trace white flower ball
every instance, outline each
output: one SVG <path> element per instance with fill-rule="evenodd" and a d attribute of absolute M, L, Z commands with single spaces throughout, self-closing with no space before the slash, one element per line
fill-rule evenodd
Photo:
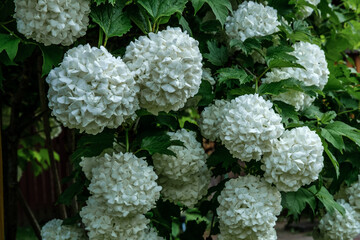
<path fill-rule="evenodd" d="M 30 38 L 42 43 L 46 46 L 53 44 L 60 44 L 66 46 L 70 45 L 80 37 L 84 36 L 86 33 L 87 27 L 89 23 L 90 4 L 90 0 L 14 0 L 15 6 L 15 12 L 14 17 L 17 21 L 17 28 L 20 33 L 24 34 L 26 38 Z"/>
<path fill-rule="evenodd" d="M 174 180 L 164 176 L 160 176 L 158 181 L 162 188 L 161 194 L 163 198 L 175 203 L 179 202 L 184 205 L 190 208 L 194 206 L 201 198 L 207 194 L 208 187 L 210 183 L 211 177 L 211 173 L 205 165 L 199 172 L 191 176 L 187 182 L 177 181 L 179 180 Z"/>
<path fill-rule="evenodd" d="M 204 108 L 204 109 L 201 114 L 201 117 L 199 121 L 199 126 L 202 136 L 212 141 L 219 139 L 219 133 L 221 128 L 220 125 L 224 116 L 223 110 L 225 105 L 230 102 L 224 100 L 215 100 L 215 102 Z"/>
<path fill-rule="evenodd" d="M 220 129 L 219 135 L 222 142 L 234 157 L 241 159 L 243 161 L 249 161 L 252 159 L 260 160 L 262 154 L 271 151 L 270 143 L 272 140 L 281 136 L 284 130 L 281 117 L 272 109 L 272 102 L 265 100 L 260 96 L 256 94 L 250 94 L 237 97 L 227 104 L 223 110 L 223 118 L 219 129 Z"/>
<path fill-rule="evenodd" d="M 49 74 L 46 80 L 49 85 L 48 97 L 49 101 L 49 106 L 57 120 L 69 128 L 76 128 L 83 132 L 90 134 L 96 134 L 101 132 L 105 127 L 112 128 L 117 128 L 128 118 L 134 114 L 139 108 L 136 95 L 139 90 L 130 71 L 120 58 L 114 58 L 103 46 L 99 49 L 95 47 L 91 47 L 87 44 L 70 49 L 66 54 L 60 66 L 52 70 Z"/>
<path fill-rule="evenodd" d="M 349 187 L 345 189 L 346 194 L 349 200 L 350 205 L 357 211 L 359 211 L 359 215 L 360 213 L 360 174 L 358 177 L 358 181 L 354 183 Z"/>
<path fill-rule="evenodd" d="M 272 146 L 272 150 L 270 154 L 265 154 L 262 160 L 264 164 L 260 168 L 265 171 L 264 177 L 267 182 L 275 184 L 278 189 L 285 192 L 296 191 L 302 186 L 309 184 L 317 179 L 319 174 L 324 166 L 323 161 L 323 146 L 320 138 L 315 132 L 310 130 L 307 126 L 285 131 L 279 140 L 274 140 Z"/>
<path fill-rule="evenodd" d="M 218 198 L 220 206 L 216 209 L 219 217 L 221 235 L 225 236 L 221 239 L 258 239 L 267 236 L 269 230 L 275 226 L 277 218 L 276 215 L 280 214 L 282 208 L 281 203 L 281 194 L 276 188 L 254 176 L 249 175 L 235 179 L 231 179 L 225 183 L 225 187 Z"/>
<path fill-rule="evenodd" d="M 237 10 L 233 12 L 233 16 L 228 16 L 226 20 L 225 27 L 226 34 L 232 39 L 236 39 L 244 41 L 248 38 L 270 35 L 278 31 L 278 27 L 280 23 L 278 20 L 277 12 L 274 8 L 267 6 L 251 1 L 246 1 L 239 5 Z"/>
<path fill-rule="evenodd" d="M 324 240 L 351 240 L 355 238 L 360 232 L 360 223 L 356 219 L 357 212 L 347 203 L 342 199 L 336 201 L 345 209 L 345 213 L 343 216 L 339 211 L 334 211 L 333 214 L 328 213 L 324 215 L 324 217 L 320 220 L 319 225 L 320 233 Z"/>
<path fill-rule="evenodd" d="M 293 45 L 294 51 L 289 53 L 299 59 L 295 62 L 301 65 L 306 69 L 292 67 L 273 69 L 265 75 L 265 78 L 261 79 L 263 83 L 277 82 L 285 79 L 292 78 L 298 79 L 298 80 L 303 82 L 307 86 L 314 85 L 322 89 L 327 83 L 329 75 L 329 71 L 327 67 L 327 63 L 324 52 L 318 45 L 305 42 L 298 42 Z M 295 107 L 296 111 L 302 110 L 311 105 L 315 98 L 308 95 L 302 92 L 291 90 L 274 97 L 273 99 L 282 101 Z"/>
<path fill-rule="evenodd" d="M 105 240 L 116 240 L 123 239 L 136 240 L 143 236 L 145 230 L 150 221 L 146 219 L 144 215 L 136 215 L 132 217 L 120 217 L 115 215 L 108 210 L 102 203 L 92 197 L 87 200 L 87 206 L 83 207 L 81 211 L 80 210 L 80 215 L 87 231 L 90 240 L 96 240 L 100 239 Z"/>
<path fill-rule="evenodd" d="M 92 170 L 97 167 L 101 164 L 102 158 L 99 156 L 95 156 L 97 157 L 83 157 L 82 156 L 81 161 L 79 164 L 82 168 L 82 170 L 84 173 L 87 179 L 91 180 L 92 178 Z"/>
<path fill-rule="evenodd" d="M 172 151 L 176 154 L 176 157 L 168 155 L 156 153 L 152 156 L 155 170 L 158 175 L 162 175 L 166 177 L 177 181 L 188 182 L 192 180 L 192 175 L 198 173 L 202 167 L 206 165 L 207 155 L 204 150 L 201 143 L 196 140 L 196 133 L 192 131 L 188 131 L 184 129 L 181 129 L 175 132 L 168 132 L 167 134 L 170 136 L 171 140 L 179 140 L 183 143 L 185 147 L 181 146 L 170 146 L 168 149 Z"/>
<path fill-rule="evenodd" d="M 133 153 L 113 153 L 112 155 L 106 154 L 98 160 L 98 167 L 92 169 L 92 177 L 91 182 L 88 188 L 95 198 L 101 199 L 111 211 L 122 217 L 133 216 L 137 214 L 144 214 L 155 206 L 156 201 L 159 199 L 160 195 L 161 187 L 157 185 L 156 181 L 158 177 L 153 170 L 153 166 L 148 166 L 147 162 L 142 158 L 137 158 Z"/>
<path fill-rule="evenodd" d="M 45 224 L 42 228 L 41 231 L 41 236 L 43 240 L 85 240 L 85 232 L 81 228 L 76 226 L 62 225 L 63 221 L 64 220 L 57 219 L 53 219 Z"/>
<path fill-rule="evenodd" d="M 161 111 L 168 112 L 172 110 L 176 111 L 184 106 L 187 100 L 198 92 L 201 83 L 202 73 L 202 56 L 198 47 L 199 43 L 185 32 L 182 32 L 180 28 L 168 28 L 157 33 L 151 33 L 147 36 L 142 36 L 127 46 L 124 61 L 135 74 L 135 79 L 140 86 L 140 106 L 147 109 L 150 113 L 157 114 Z"/>
<path fill-rule="evenodd" d="M 308 6 L 304 6 L 300 11 L 301 18 L 303 19 L 308 17 L 312 14 L 313 10 L 314 9 Z M 306 2 L 315 6 L 317 6 L 320 2 L 320 0 L 306 0 Z"/>
<path fill-rule="evenodd" d="M 141 237 L 138 239 L 135 240 L 165 240 L 165 238 L 158 236 L 158 235 L 157 231 L 153 228 L 151 227 L 149 227 L 143 231 Z"/>
<path fill-rule="evenodd" d="M 212 86 L 216 84 L 216 82 L 211 73 L 211 69 L 209 68 L 203 68 L 202 75 L 202 79 L 208 81 Z"/>

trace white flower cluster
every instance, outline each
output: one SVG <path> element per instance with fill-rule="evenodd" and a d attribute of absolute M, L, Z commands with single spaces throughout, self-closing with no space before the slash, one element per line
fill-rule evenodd
<path fill-rule="evenodd" d="M 357 214 L 353 208 L 347 203 L 342 199 L 336 201 L 345 209 L 345 213 L 343 216 L 340 212 L 334 211 L 331 215 L 329 212 L 324 215 L 319 224 L 320 233 L 323 240 L 351 240 L 355 238 L 360 232 L 360 223 L 356 219 Z"/>
<path fill-rule="evenodd" d="M 92 169 L 92 175 L 91 182 L 88 188 L 93 195 L 93 197 L 101 200 L 114 213 L 121 217 L 133 216 L 137 214 L 143 214 L 145 213 L 155 206 L 155 203 L 160 196 L 161 187 L 157 185 L 156 181 L 158 177 L 153 170 L 153 167 L 148 165 L 144 159 L 138 158 L 131 153 L 113 153 L 112 155 L 106 154 L 97 161 L 97 167 Z"/>
<path fill-rule="evenodd" d="M 323 167 L 323 147 L 320 137 L 315 132 L 310 130 L 307 126 L 285 131 L 279 140 L 274 140 L 272 146 L 272 150 L 270 154 L 265 154 L 262 160 L 264 164 L 261 167 L 265 172 L 264 176 L 265 180 L 271 184 L 274 183 L 279 190 L 287 192 L 292 191 L 297 191 L 302 186 L 310 183 L 316 180 Z"/>
<path fill-rule="evenodd" d="M 202 75 L 202 79 L 208 81 L 212 86 L 215 85 L 216 82 L 214 78 L 212 77 L 211 70 L 210 68 L 203 68 Z"/>
<path fill-rule="evenodd" d="M 317 45 L 305 42 L 298 42 L 293 45 L 294 51 L 290 53 L 298 59 L 296 62 L 301 65 L 306 69 L 289 67 L 285 68 L 274 69 L 266 74 L 262 81 L 264 83 L 278 82 L 279 81 L 290 78 L 294 78 L 303 82 L 307 86 L 314 85 L 322 89 L 323 89 L 327 82 L 329 75 L 329 71 L 327 67 L 327 60 L 326 62 L 324 51 Z M 311 105 L 315 98 L 309 96 L 305 93 L 293 90 L 280 94 L 272 99 L 279 100 L 294 106 L 297 111 L 305 108 Z"/>
<path fill-rule="evenodd" d="M 153 154 L 153 161 L 155 170 L 159 175 L 159 184 L 163 187 L 162 192 L 164 198 L 176 203 L 179 202 L 189 207 L 193 206 L 207 193 L 207 189 L 210 182 L 211 173 L 206 166 L 206 160 L 207 156 L 201 144 L 196 141 L 196 133 L 191 131 L 189 132 L 184 129 L 181 129 L 174 133 L 168 132 L 172 140 L 179 140 L 184 143 L 184 146 L 171 146 L 168 148 L 176 154 L 176 157 L 162 154 Z"/>
<path fill-rule="evenodd" d="M 260 36 L 264 36 L 272 34 L 278 31 L 278 26 L 281 24 L 278 20 L 277 12 L 274 8 L 267 6 L 251 1 L 246 1 L 239 5 L 237 10 L 233 12 L 233 16 L 228 16 L 226 20 L 225 26 L 226 34 L 232 39 L 236 39 L 244 41 L 248 38 Z"/>
<path fill-rule="evenodd" d="M 131 217 L 127 217 L 123 218 L 113 214 L 103 203 L 92 197 L 87 200 L 87 206 L 83 207 L 81 211 L 80 210 L 80 215 L 85 226 L 90 240 L 99 240 L 97 239 L 109 240 L 128 239 L 130 240 L 141 239 L 150 221 L 146 219 L 144 215 L 139 214 Z"/>
<path fill-rule="evenodd" d="M 113 57 L 103 46 L 99 49 L 86 44 L 70 49 L 66 54 L 60 66 L 52 70 L 49 74 L 46 80 L 49 85 L 48 97 L 49 101 L 49 106 L 57 120 L 69 128 L 76 128 L 83 132 L 91 134 L 96 134 L 102 131 L 105 127 L 112 128 L 116 128 L 122 124 L 126 119 L 134 115 L 135 111 L 139 109 L 138 102 L 136 95 L 139 89 L 134 80 L 133 75 L 121 59 Z"/>
<path fill-rule="evenodd" d="M 175 203 L 179 202 L 190 208 L 194 206 L 201 198 L 207 194 L 208 187 L 210 183 L 211 173 L 205 165 L 198 173 L 194 174 L 189 178 L 188 177 L 188 182 L 184 182 L 176 180 L 171 179 L 165 176 L 159 176 L 159 183 L 163 188 L 162 190 L 163 198 Z"/>
<path fill-rule="evenodd" d="M 85 232 L 80 227 L 74 226 L 62 225 L 63 221 L 59 219 L 53 219 L 45 224 L 42 228 L 41 231 L 41 236 L 43 240 L 85 240 Z"/>
<path fill-rule="evenodd" d="M 223 112 L 222 111 L 225 106 L 228 102 L 229 101 L 223 100 L 215 100 L 215 102 L 204 108 L 204 109 L 201 114 L 201 117 L 199 123 L 199 127 L 201 131 L 202 136 L 212 141 L 219 139 L 219 133 L 221 129 L 220 125 L 224 116 Z"/>
<path fill-rule="evenodd" d="M 71 45 L 76 39 L 85 35 L 89 21 L 88 16 L 90 12 L 90 0 L 14 0 L 15 4 L 15 12 L 14 17 L 17 21 L 17 28 L 19 32 L 25 35 L 25 37 L 33 39 L 46 45 L 57 44 L 61 44 L 65 46 Z"/>
<path fill-rule="evenodd" d="M 220 126 L 220 138 L 222 142 L 234 157 L 241 159 L 243 161 L 249 161 L 252 159 L 260 160 L 263 153 L 270 152 L 271 148 L 270 145 L 271 141 L 281 136 L 284 131 L 280 116 L 273 111 L 271 102 L 264 99 L 260 96 L 256 94 L 253 95 L 249 94 L 240 96 L 232 100 L 230 103 L 226 104 L 223 110 L 225 113 Z"/>
<path fill-rule="evenodd" d="M 247 176 L 229 180 L 225 185 L 225 187 L 218 198 L 220 206 L 218 207 L 217 212 L 219 217 L 221 236 L 218 240 L 225 239 L 260 239 L 270 235 L 271 230 L 275 225 L 277 218 L 276 216 L 280 214 L 282 208 L 281 203 L 281 196 L 279 191 L 274 187 L 257 177 L 248 174 Z"/>
<path fill-rule="evenodd" d="M 139 95 L 140 106 L 146 108 L 150 113 L 157 114 L 161 111 L 168 112 L 172 110 L 176 111 L 184 106 L 188 98 L 193 97 L 198 91 L 200 86 L 202 75 L 202 56 L 198 47 L 199 42 L 189 36 L 186 32 L 182 32 L 180 28 L 172 28 L 168 27 L 167 29 L 159 32 L 157 34 L 151 33 L 147 36 L 142 36 L 127 46 L 124 61 L 135 74 L 135 80 L 139 85 L 141 90 Z"/>
<path fill-rule="evenodd" d="M 185 182 L 189 182 L 194 174 L 198 173 L 202 167 L 206 164 L 207 155 L 202 147 L 201 143 L 196 140 L 196 133 L 192 131 L 188 131 L 184 129 L 181 129 L 176 132 L 168 132 L 167 134 L 170 136 L 171 140 L 179 140 L 183 143 L 185 147 L 181 146 L 170 146 L 168 149 L 174 152 L 177 156 L 173 156 L 162 154 L 156 153 L 152 156 L 155 170 L 158 175 L 162 175 L 174 180 Z"/>
<path fill-rule="evenodd" d="M 303 7 L 300 11 L 301 18 L 304 18 L 302 19 L 309 17 L 312 13 L 314 11 L 313 8 L 312 8 L 308 6 L 303 6 Z M 306 0 L 306 2 L 315 6 L 319 4 L 321 0 Z"/>
<path fill-rule="evenodd" d="M 349 200 L 350 205 L 357 211 L 358 211 L 360 215 L 360 174 L 358 177 L 358 181 L 354 183 L 349 187 L 345 189 L 346 194 Z"/>

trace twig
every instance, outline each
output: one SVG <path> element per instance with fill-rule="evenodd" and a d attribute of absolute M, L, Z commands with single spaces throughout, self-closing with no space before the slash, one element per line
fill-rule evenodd
<path fill-rule="evenodd" d="M 40 240 L 42 239 L 41 234 L 41 229 L 39 224 L 31 209 L 23 195 L 20 188 L 18 186 L 18 194 L 20 202 L 23 208 L 25 213 L 28 218 L 36 236 Z"/>
<path fill-rule="evenodd" d="M 54 155 L 53 146 L 52 146 L 50 130 L 49 116 L 49 112 L 45 111 L 47 110 L 47 100 L 45 90 L 45 79 L 40 76 L 39 77 L 39 90 L 41 109 L 45 113 L 43 117 L 43 121 L 45 136 L 45 145 L 48 151 L 49 159 L 50 159 L 51 169 L 54 175 L 55 179 L 55 189 L 57 197 L 58 198 L 61 194 L 62 192 L 60 179 L 55 160 Z M 59 204 L 60 214 L 63 219 L 67 218 L 67 214 L 66 210 L 65 205 L 61 204 Z"/>

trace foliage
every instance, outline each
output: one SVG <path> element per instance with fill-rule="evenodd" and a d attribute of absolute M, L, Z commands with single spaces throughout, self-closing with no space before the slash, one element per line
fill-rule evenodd
<path fill-rule="evenodd" d="M 196 132 L 198 141 L 203 142 L 197 121 L 202 110 L 217 99 L 231 100 L 238 96 L 256 93 L 269 100 L 287 91 L 297 91 L 316 98 L 313 104 L 302 111 L 296 111 L 294 107 L 281 101 L 272 100 L 274 110 L 281 116 L 285 129 L 307 126 L 321 137 L 324 150 L 324 167 L 317 181 L 302 187 L 296 192 L 282 192 L 283 215 L 296 220 L 302 216 L 320 217 L 326 212 L 338 211 L 344 214 L 344 210 L 333 198 L 342 185 L 349 185 L 355 181 L 360 170 L 359 154 L 360 147 L 360 75 L 353 66 L 354 49 L 360 49 L 360 2 L 355 0 L 343 0 L 336 4 L 323 0 L 316 6 L 300 1 L 269 0 L 268 5 L 277 9 L 281 25 L 278 32 L 269 36 L 254 37 L 242 41 L 228 39 L 223 28 L 227 16 L 241 2 L 234 0 L 93 0 L 87 34 L 72 46 L 46 46 L 24 37 L 17 31 L 16 22 L 12 17 L 14 13 L 13 1 L 6 0 L 0 3 L 0 81 L 2 117 L 2 130 L 6 132 L 13 126 L 15 113 L 19 129 L 18 166 L 25 171 L 29 163 L 35 176 L 50 168 L 49 150 L 44 137 L 35 127 L 45 115 L 38 100 L 40 96 L 38 82 L 59 64 L 67 50 L 79 44 L 89 43 L 93 46 L 105 46 L 114 56 L 122 56 L 127 45 L 135 39 L 146 34 L 162 30 L 169 26 L 183 28 L 198 41 L 203 60 L 204 67 L 209 68 L 215 80 L 215 86 L 203 79 L 197 94 L 189 99 L 184 108 L 176 112 L 160 112 L 156 117 L 143 109 L 137 111 L 136 121 L 131 120 L 116 129 L 107 129 L 98 135 L 88 135 L 66 129 L 62 135 L 74 137 L 73 147 L 67 146 L 66 150 L 71 159 L 72 173 L 62 181 L 68 186 L 58 199 L 57 204 L 72 205 L 75 198 L 82 207 L 89 196 L 87 188 L 89 183 L 79 165 L 82 157 L 94 157 L 112 149 L 132 152 L 139 157 L 145 157 L 148 164 L 153 165 L 151 156 L 156 153 L 176 156 L 169 146 L 183 146 L 183 142 L 171 140 L 166 132 L 185 128 Z M 165 239 L 201 239 L 205 231 L 217 235 L 219 225 L 216 210 L 219 204 L 217 199 L 229 177 L 247 174 L 263 176 L 260 162 L 252 161 L 246 163 L 238 161 L 220 142 L 216 142 L 206 163 L 213 176 L 224 180 L 208 189 L 208 194 L 192 209 L 160 199 L 156 207 L 145 215 Z M 290 54 L 294 49 L 290 46 L 298 40 L 317 44 L 324 50 L 330 73 L 328 83 L 324 89 L 306 85 L 294 77 L 271 83 L 261 83 L 262 77 L 273 68 L 306 68 L 296 62 L 297 58 Z M 305 6 L 313 8 L 315 13 L 305 19 L 299 19 L 299 10 Z M 78 215 L 74 214 L 67 221 L 72 223 L 81 221 Z M 262 58 L 264 62 L 258 62 L 253 59 L 254 52 Z M 60 161 L 60 155 L 55 152 L 55 160 Z"/>

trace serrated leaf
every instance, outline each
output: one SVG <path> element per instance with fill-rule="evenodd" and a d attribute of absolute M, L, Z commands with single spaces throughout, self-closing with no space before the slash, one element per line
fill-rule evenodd
<path fill-rule="evenodd" d="M 278 46 L 273 46 L 267 49 L 265 58 L 267 61 L 273 59 L 280 59 L 285 60 L 291 62 L 293 62 L 297 60 L 297 58 L 289 53 L 293 52 L 294 50 L 294 48 L 288 46 L 282 45 Z"/>
<path fill-rule="evenodd" d="M 298 112 L 296 111 L 294 106 L 290 105 L 280 101 L 274 101 L 274 104 L 275 108 L 282 118 L 282 121 L 286 124 L 290 123 L 289 122 L 289 119 L 292 119 L 293 122 L 298 122 L 299 120 Z"/>
<path fill-rule="evenodd" d="M 340 174 L 339 165 L 338 161 L 337 160 L 333 154 L 331 152 L 328 147 L 328 145 L 326 141 L 325 141 L 323 136 L 322 136 L 323 138 L 321 138 L 322 144 L 324 148 L 324 150 L 327 155 L 332 163 L 336 173 L 336 178 L 338 178 Z M 321 133 L 322 135 L 322 132 Z"/>
<path fill-rule="evenodd" d="M 275 68 L 277 68 L 292 67 L 306 69 L 301 65 L 287 60 L 281 59 L 269 59 L 267 62 L 267 64 L 270 69 Z"/>
<path fill-rule="evenodd" d="M 321 136 L 325 139 L 330 143 L 342 153 L 342 152 L 345 148 L 344 142 L 342 136 L 340 135 L 335 131 L 331 129 L 327 129 L 323 128 L 321 130 Z"/>
<path fill-rule="evenodd" d="M 230 46 L 231 48 L 235 47 L 237 50 L 241 50 L 246 56 L 250 55 L 253 51 L 262 52 L 261 39 L 262 38 L 256 37 L 252 38 L 249 38 L 244 41 L 244 42 L 240 40 L 236 39 L 232 39 L 230 42 Z"/>
<path fill-rule="evenodd" d="M 218 75 L 218 80 L 219 84 L 221 84 L 225 83 L 230 80 L 238 80 L 239 85 L 247 83 L 252 81 L 252 77 L 248 75 L 245 71 L 246 70 L 235 68 L 222 68 L 217 71 Z"/>
<path fill-rule="evenodd" d="M 278 82 L 274 82 L 262 84 L 259 88 L 259 94 L 261 95 L 263 94 L 278 95 L 281 93 L 286 92 L 289 90 L 293 90 L 303 92 L 309 95 L 310 96 L 315 96 L 319 93 L 322 94 L 321 90 L 316 86 L 315 85 L 309 86 L 305 86 L 304 83 L 298 80 L 293 78 L 288 78 L 290 79 L 285 79 Z"/>
<path fill-rule="evenodd" d="M 139 0 L 136 2 L 140 5 L 145 9 L 155 22 L 157 22 L 160 18 L 165 17 L 169 17 L 174 14 L 177 13 L 182 14 L 183 11 L 187 2 L 187 0 Z"/>
<path fill-rule="evenodd" d="M 178 146 L 184 146 L 183 142 L 182 142 L 178 140 L 171 140 L 169 135 L 165 133 L 161 134 L 160 136 L 160 134 L 152 136 L 148 136 L 142 139 L 141 144 L 141 149 L 148 151 L 152 156 L 154 153 L 158 153 L 162 154 L 169 155 L 176 157 L 176 154 L 172 151 L 167 148 L 173 145 Z"/>
<path fill-rule="evenodd" d="M 117 0 L 115 5 L 107 4 L 96 7 L 91 11 L 90 15 L 95 23 L 97 23 L 102 29 L 108 38 L 116 36 L 120 37 L 129 31 L 132 27 L 130 19 L 127 14 L 123 10 L 124 6 L 124 2 Z"/>
<path fill-rule="evenodd" d="M 307 204 L 308 204 L 314 213 L 316 206 L 316 200 L 314 194 L 308 190 L 304 188 L 300 188 L 298 191 L 294 192 L 287 192 L 282 194 L 282 205 L 283 207 L 288 209 L 289 210 L 288 215 L 294 215 L 295 218 L 297 218 L 305 208 Z"/>
<path fill-rule="evenodd" d="M 338 134 L 338 135 L 343 136 L 348 138 L 358 145 L 359 147 L 360 145 L 360 130 L 350 126 L 343 122 L 337 121 L 334 122 L 329 124 L 325 127 L 328 130 L 332 130 Z"/>
<path fill-rule="evenodd" d="M 209 51 L 210 52 L 202 55 L 211 63 L 216 66 L 221 66 L 225 64 L 228 60 L 228 52 L 226 47 L 224 46 L 222 46 L 218 47 L 216 41 L 207 41 L 207 44 Z"/>
<path fill-rule="evenodd" d="M 194 96 L 197 97 L 199 97 L 200 95 L 201 98 L 197 104 L 199 106 L 206 106 L 210 104 L 213 100 L 215 98 L 215 94 L 213 92 L 211 84 L 208 81 L 204 80 L 201 83 L 198 93 Z"/>
<path fill-rule="evenodd" d="M 7 34 L 1 34 L 0 32 L 0 53 L 4 50 L 5 50 L 10 60 L 13 61 L 16 56 L 18 50 L 18 46 L 20 42 L 20 39 L 11 35 Z"/>
<path fill-rule="evenodd" d="M 345 214 L 345 209 L 339 204 L 335 201 L 333 197 L 323 185 L 318 192 L 315 185 L 314 187 L 314 185 L 307 189 L 311 192 L 322 202 L 328 212 L 332 213 L 336 210 L 340 212 L 341 214 Z"/>
<path fill-rule="evenodd" d="M 42 77 L 48 74 L 54 66 L 57 66 L 61 61 L 63 57 L 63 52 L 62 48 L 55 46 L 50 46 L 44 47 L 46 46 L 39 45 L 42 52 L 43 59 L 42 70 Z"/>
<path fill-rule="evenodd" d="M 255 93 L 255 89 L 250 86 L 241 86 L 240 88 L 232 89 L 228 92 L 229 99 L 230 97 L 231 99 L 237 96 L 239 96 L 247 94 L 253 94 Z"/>
<path fill-rule="evenodd" d="M 233 11 L 232 10 L 231 2 L 228 0 L 220 0 L 222 1 L 216 0 L 204 0 L 208 3 L 216 17 L 216 19 L 220 21 L 221 25 L 224 26 L 226 19 L 229 14 L 229 11 Z"/>

